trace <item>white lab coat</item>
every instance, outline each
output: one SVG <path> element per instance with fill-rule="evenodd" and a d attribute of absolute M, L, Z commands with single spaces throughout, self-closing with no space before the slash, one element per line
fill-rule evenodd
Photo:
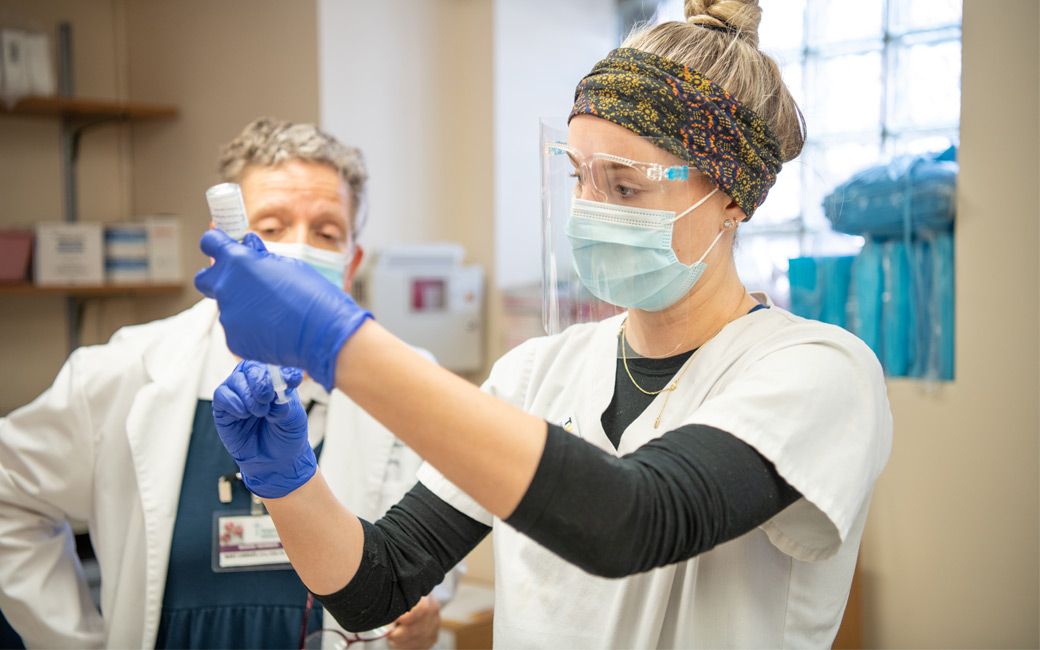
<path fill-rule="evenodd" d="M 217 321 L 216 302 L 205 299 L 186 311 L 166 319 L 119 330 L 108 344 L 77 349 L 69 358 L 51 387 L 35 401 L 0 420 L 0 608 L 29 648 L 154 647 L 183 472 L 198 397 Z M 359 516 L 373 521 L 411 487 L 420 459 L 340 392 L 330 396 L 321 466 L 336 495 Z M 101 571 L 101 617 L 88 591 L 76 554 L 68 519 L 86 521 Z M 212 352 L 227 356 L 226 348 Z"/>
<path fill-rule="evenodd" d="M 612 455 L 624 456 L 666 432 L 688 424 L 706 424 L 735 435 L 769 458 L 782 476 L 804 496 L 755 530 L 691 559 L 620 579 L 606 579 L 587 574 L 491 515 L 427 464 L 418 473 L 425 486 L 461 511 L 494 528 L 496 587 L 495 646 L 509 648 L 607 648 L 830 647 L 845 607 L 873 485 L 890 455 L 892 424 L 881 367 L 865 344 L 840 328 L 799 318 L 776 307 L 757 311 L 731 323 L 698 353 L 672 395 L 660 394 L 626 429 L 616 450 L 603 431 L 599 418 L 613 396 L 620 315 L 597 324 L 574 326 L 558 336 L 531 340 L 512 350 L 496 364 L 483 390 L 558 425 Z M 652 426 L 660 413 L 661 428 Z"/>

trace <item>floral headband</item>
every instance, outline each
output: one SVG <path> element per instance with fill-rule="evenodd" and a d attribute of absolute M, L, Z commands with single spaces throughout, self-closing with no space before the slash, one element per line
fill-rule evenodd
<path fill-rule="evenodd" d="M 745 107 L 724 89 L 698 72 L 672 60 L 632 48 L 618 48 L 598 63 L 576 88 L 574 105 L 570 115 L 592 115 L 620 125 L 695 166 L 741 207 L 748 218 L 762 204 L 782 165 L 780 143 L 766 123 L 753 111 Z"/>

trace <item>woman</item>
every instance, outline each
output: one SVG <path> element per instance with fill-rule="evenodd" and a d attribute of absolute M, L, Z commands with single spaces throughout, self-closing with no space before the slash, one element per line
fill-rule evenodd
<path fill-rule="evenodd" d="M 845 606 L 872 487 L 890 453 L 891 421 L 880 367 L 867 347 L 843 330 L 794 316 L 746 293 L 734 269 L 732 246 L 735 229 L 761 204 L 782 162 L 797 156 L 802 140 L 801 118 L 772 61 L 757 51 L 757 3 L 732 1 L 686 3 L 687 20 L 636 33 L 595 67 L 577 88 L 566 142 L 552 145 L 574 168 L 573 201 L 566 231 L 574 248 L 575 268 L 589 291 L 627 311 L 599 323 L 574 326 L 559 335 L 528 341 L 499 360 L 481 391 L 417 357 L 348 299 L 326 290 L 303 268 L 265 253 L 255 239 L 244 246 L 211 231 L 201 245 L 216 263 L 196 276 L 199 289 L 218 300 L 231 349 L 244 358 L 301 367 L 326 386 L 336 385 L 428 461 L 415 488 L 376 524 L 360 521 L 335 501 L 301 442 L 299 404 L 277 405 L 262 365 L 244 361 L 213 398 L 218 428 L 251 490 L 264 497 L 294 566 L 309 589 L 350 630 L 391 622 L 494 528 L 496 571 L 495 643 L 503 647 L 830 646 Z"/>

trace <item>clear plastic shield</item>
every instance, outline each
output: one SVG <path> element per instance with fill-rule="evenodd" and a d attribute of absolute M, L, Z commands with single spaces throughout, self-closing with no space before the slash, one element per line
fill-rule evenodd
<path fill-rule="evenodd" d="M 697 300 L 690 300 L 708 264 L 721 258 L 708 255 L 723 233 L 718 201 L 704 205 L 715 190 L 698 171 L 660 146 L 661 142 L 648 140 L 608 121 L 589 116 L 577 116 L 567 128 L 565 119 L 542 119 L 540 132 L 543 220 L 543 323 L 548 334 L 558 333 L 572 324 L 595 321 L 627 311 L 625 334 L 629 354 L 659 357 L 682 352 Z"/>
<path fill-rule="evenodd" d="M 575 323 L 594 322 L 622 312 L 624 308 L 612 305 L 594 296 L 582 283 L 575 271 L 571 245 L 565 232 L 574 193 L 574 167 L 565 151 L 556 146 L 567 141 L 567 117 L 545 118 L 541 121 L 539 150 L 541 154 L 542 198 L 543 326 L 547 334 L 557 334 Z"/>

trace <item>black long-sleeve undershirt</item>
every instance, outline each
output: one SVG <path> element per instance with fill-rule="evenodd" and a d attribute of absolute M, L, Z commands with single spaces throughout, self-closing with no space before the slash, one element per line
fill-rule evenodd
<path fill-rule="evenodd" d="M 553 425 L 549 425 L 546 447 L 528 492 L 506 522 L 567 560 L 598 576 L 619 577 L 688 559 L 750 531 L 795 501 L 800 495 L 777 475 L 771 463 L 736 437 L 711 427 L 692 425 L 675 430 L 621 458 L 612 456 Z M 338 593 L 315 596 L 346 629 L 362 630 L 384 625 L 409 609 L 490 532 L 491 528 L 464 515 L 419 483 L 375 525 L 364 521 L 365 543 L 363 560 L 353 580 Z"/>
<path fill-rule="evenodd" d="M 390 623 L 413 606 L 443 580 L 444 576 L 470 552 L 492 529 L 463 514 L 439 498 L 421 483 L 417 484 L 375 524 L 361 520 L 364 533 L 364 546 L 361 564 L 355 576 L 346 587 L 330 595 L 314 594 L 316 598 L 346 630 L 365 631 Z"/>
<path fill-rule="evenodd" d="M 507 523 L 554 552 L 592 574 L 608 577 L 622 577 L 691 558 L 750 531 L 795 501 L 800 495 L 777 474 L 773 465 L 750 446 L 722 430 L 695 424 L 670 432 L 623 457 L 609 455 L 550 424 L 545 451 L 529 489 Z"/>
<path fill-rule="evenodd" d="M 800 495 L 779 476 L 771 462 L 735 436 L 709 426 L 690 425 L 674 430 L 619 459 L 550 423 L 545 449 L 529 489 L 506 523 L 590 573 L 610 577 L 626 576 L 693 557 L 750 531 L 798 499 Z M 342 591 L 317 598 L 346 629 L 362 630 L 388 623 L 410 608 L 489 532 L 490 528 L 462 514 L 419 483 L 376 524 L 365 523 L 365 554 L 355 578 Z M 620 417 L 611 420 L 621 431 L 641 412 L 630 408 Z M 615 402 L 629 406 L 629 391 L 617 392 Z M 629 366 L 635 376 L 650 385 L 653 379 L 639 374 L 643 369 Z M 608 437 L 620 439 L 620 431 L 607 431 Z"/>

